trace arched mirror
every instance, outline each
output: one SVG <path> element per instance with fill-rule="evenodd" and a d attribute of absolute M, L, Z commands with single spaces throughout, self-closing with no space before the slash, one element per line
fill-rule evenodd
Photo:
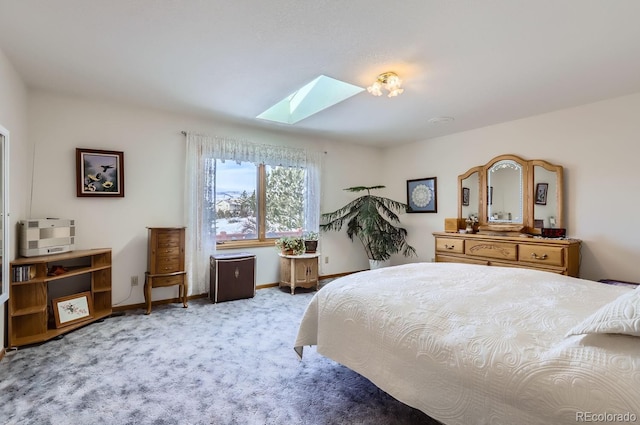
<path fill-rule="evenodd" d="M 563 167 L 554 165 L 542 160 L 531 160 L 532 168 L 530 186 L 532 189 L 532 198 L 530 204 L 531 211 L 529 215 L 533 218 L 532 233 L 539 234 L 542 228 L 564 228 L 562 198 L 563 200 Z"/>
<path fill-rule="evenodd" d="M 459 188 L 458 216 L 462 218 L 475 217 L 479 217 L 481 193 L 480 178 L 482 167 L 475 167 L 458 177 L 459 184 Z"/>
<path fill-rule="evenodd" d="M 477 212 L 480 231 L 515 232 L 523 232 L 540 235 L 542 228 L 564 228 L 563 213 L 563 167 L 543 160 L 526 160 L 515 155 L 501 155 L 493 159 L 483 166 L 474 167 L 458 177 L 459 187 L 459 218 L 465 219 Z M 475 193 L 479 194 L 478 198 L 473 197 Z"/>
<path fill-rule="evenodd" d="M 523 168 L 523 164 L 513 159 L 503 159 L 496 162 L 488 168 L 486 175 L 487 182 L 486 209 L 486 214 L 487 222 L 492 223 L 515 224 L 523 224 L 523 187 L 524 183 Z"/>
<path fill-rule="evenodd" d="M 0 238 L 1 236 L 0 247 L 1 278 L 0 287 L 0 304 L 5 302 L 9 296 L 9 263 L 10 259 L 9 254 L 9 226 L 8 222 L 9 212 L 8 203 L 9 195 L 8 176 L 9 174 L 8 169 L 9 159 L 8 155 L 9 149 L 9 133 L 4 127 L 0 126 Z"/>

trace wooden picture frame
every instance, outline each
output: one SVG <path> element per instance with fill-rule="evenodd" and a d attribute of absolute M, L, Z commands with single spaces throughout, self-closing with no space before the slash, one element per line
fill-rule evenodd
<path fill-rule="evenodd" d="M 430 177 L 418 179 L 407 180 L 407 213 L 437 213 L 437 177 Z"/>
<path fill-rule="evenodd" d="M 60 328 L 66 326 L 79 322 L 81 322 L 93 317 L 93 304 L 91 292 L 89 291 L 58 298 L 52 300 L 56 328 Z"/>
<path fill-rule="evenodd" d="M 535 200 L 535 204 L 538 205 L 546 205 L 547 201 L 548 183 L 537 183 L 536 187 Z"/>
<path fill-rule="evenodd" d="M 124 153 L 119 151 L 100 150 L 80 148 L 76 148 L 76 163 L 77 197 L 124 197 Z"/>
<path fill-rule="evenodd" d="M 462 206 L 469 206 L 470 192 L 470 188 L 464 187 L 462 189 Z"/>

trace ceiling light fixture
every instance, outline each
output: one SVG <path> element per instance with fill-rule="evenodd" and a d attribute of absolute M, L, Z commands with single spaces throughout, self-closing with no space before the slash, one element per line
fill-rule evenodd
<path fill-rule="evenodd" d="M 381 96 L 383 92 L 382 91 L 383 88 L 389 92 L 387 97 L 394 97 L 402 93 L 405 90 L 401 88 L 402 81 L 395 72 L 386 72 L 379 75 L 376 81 L 372 85 L 367 88 L 368 92 L 375 96 Z"/>

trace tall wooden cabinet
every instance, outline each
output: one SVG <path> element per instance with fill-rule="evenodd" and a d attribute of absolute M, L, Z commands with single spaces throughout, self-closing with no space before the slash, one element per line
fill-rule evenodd
<path fill-rule="evenodd" d="M 146 306 L 146 314 L 150 314 L 151 310 L 152 294 L 152 288 L 157 287 L 179 286 L 179 298 L 182 302 L 184 308 L 187 308 L 187 292 L 188 286 L 185 265 L 185 227 L 148 227 L 148 258 L 147 271 L 145 277 L 144 293 Z"/>
<path fill-rule="evenodd" d="M 8 329 L 9 347 L 17 347 L 46 341 L 83 326 L 112 315 L 112 294 L 111 249 L 74 250 L 66 253 L 16 259 L 11 264 L 11 278 L 8 314 Z M 88 301 L 91 315 L 64 326 L 55 327 L 52 300 L 87 292 L 91 293 Z"/>

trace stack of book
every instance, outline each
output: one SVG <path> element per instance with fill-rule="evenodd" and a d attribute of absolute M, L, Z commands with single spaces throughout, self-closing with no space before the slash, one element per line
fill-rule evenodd
<path fill-rule="evenodd" d="M 14 266 L 13 269 L 13 281 L 16 282 L 20 282 L 29 281 L 31 278 L 31 265 L 23 265 L 21 266 Z"/>

